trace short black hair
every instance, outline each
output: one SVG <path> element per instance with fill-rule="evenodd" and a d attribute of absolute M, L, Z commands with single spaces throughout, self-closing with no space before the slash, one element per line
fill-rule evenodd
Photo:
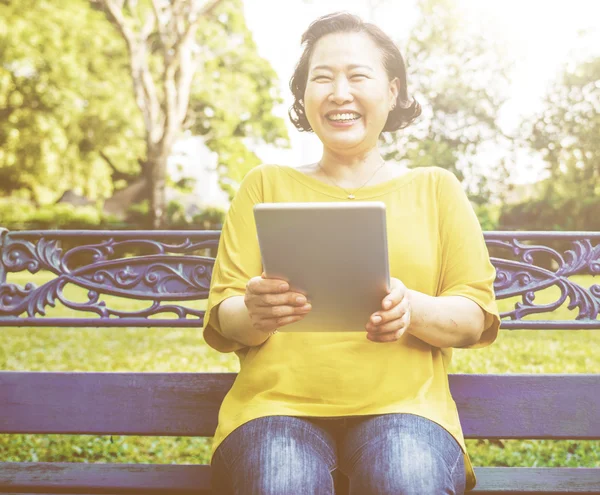
<path fill-rule="evenodd" d="M 305 113 L 304 102 L 304 95 L 307 83 L 309 63 L 317 41 L 325 35 L 340 32 L 364 32 L 369 35 L 382 51 L 383 55 L 384 65 L 390 79 L 398 78 L 400 82 L 400 88 L 395 107 L 389 114 L 382 132 L 392 132 L 409 126 L 421 113 L 421 105 L 414 99 L 409 101 L 407 89 L 406 69 L 404 60 L 399 50 L 390 37 L 374 24 L 365 22 L 358 16 L 345 12 L 336 12 L 319 18 L 312 23 L 302 37 L 301 44 L 305 45 L 300 59 L 290 80 L 290 88 L 294 97 L 294 102 L 288 113 L 293 124 L 301 131 L 313 132 Z"/>

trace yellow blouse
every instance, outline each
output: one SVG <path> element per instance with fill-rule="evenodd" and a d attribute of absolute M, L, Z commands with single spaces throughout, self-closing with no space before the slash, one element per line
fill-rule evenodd
<path fill-rule="evenodd" d="M 233 386 L 223 401 L 213 444 L 213 452 L 232 430 L 253 419 L 273 415 L 313 416 L 326 417 L 400 413 L 420 415 L 441 425 L 455 437 L 465 453 L 468 490 L 475 485 L 475 477 L 467 454 L 455 403 L 450 394 L 447 373 L 453 350 L 436 348 L 407 333 L 397 342 L 377 343 L 368 340 L 365 332 L 319 333 L 317 327 L 314 333 L 278 332 L 260 346 L 248 347 L 223 337 L 219 326 L 217 307 L 225 298 L 244 295 L 247 280 L 263 273 L 252 205 L 263 202 L 307 202 L 348 201 L 341 190 L 288 167 L 262 165 L 249 172 L 232 202 L 223 227 L 213 274 L 205 319 L 204 338 L 209 345 L 222 352 L 236 351 L 241 368 Z M 387 182 L 362 188 L 356 195 L 356 201 L 383 201 L 386 206 L 388 247 L 391 276 L 400 279 L 408 288 L 433 296 L 463 296 L 476 302 L 485 312 L 485 330 L 479 342 L 471 347 L 483 347 L 495 341 L 500 323 L 493 290 L 495 275 L 477 218 L 459 182 L 453 174 L 440 167 L 415 168 Z"/>

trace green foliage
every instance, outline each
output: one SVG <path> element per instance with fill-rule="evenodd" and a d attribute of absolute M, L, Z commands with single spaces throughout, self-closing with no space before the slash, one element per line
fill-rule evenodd
<path fill-rule="evenodd" d="M 564 197 L 585 196 L 585 197 L 600 196 L 600 100 L 600 56 L 582 62 L 569 64 L 544 99 L 544 110 L 531 121 L 524 124 L 524 128 L 528 136 L 531 147 L 541 153 L 547 165 L 547 170 L 551 179 L 545 183 L 545 196 L 555 195 Z"/>
<path fill-rule="evenodd" d="M 206 229 L 221 229 L 222 226 L 225 220 L 226 213 L 223 209 L 216 207 L 208 207 L 201 213 L 193 216 L 192 222 L 197 225 L 202 225 Z"/>
<path fill-rule="evenodd" d="M 501 196 L 503 183 L 508 174 L 505 161 L 489 164 L 483 169 L 477 154 L 485 144 L 498 143 L 503 137 L 497 122 L 499 108 L 507 99 L 509 63 L 498 46 L 491 43 L 484 33 L 474 31 L 456 3 L 451 0 L 418 0 L 419 18 L 406 44 L 398 43 L 406 59 L 409 97 L 413 96 L 423 105 L 423 113 L 408 131 L 385 137 L 385 158 L 405 161 L 409 167 L 440 166 L 453 172 L 463 183 L 471 200 L 478 205 L 487 204 L 493 195 Z"/>
<path fill-rule="evenodd" d="M 526 136 L 530 147 L 541 154 L 546 164 L 548 178 L 538 183 L 534 199 L 506 206 L 503 210 L 500 221 L 502 228 L 549 230 L 600 230 L 600 144 L 600 57 L 569 64 L 545 97 L 543 111 L 522 125 L 522 134 Z"/>
<path fill-rule="evenodd" d="M 520 202 L 503 206 L 498 224 L 500 230 L 543 230 L 566 231 L 600 231 L 600 196 L 583 196 L 569 195 L 562 196 L 555 194 L 549 193 L 548 196 Z"/>
<path fill-rule="evenodd" d="M 129 225 L 133 226 L 137 226 L 137 228 L 147 228 L 149 220 L 149 201 L 144 199 L 143 201 L 130 205 L 126 213 L 126 220 Z"/>
<path fill-rule="evenodd" d="M 477 216 L 480 224 L 483 231 L 493 231 L 498 229 L 500 211 L 500 207 L 493 204 L 488 203 L 481 205 L 475 205 L 474 209 Z"/>
<path fill-rule="evenodd" d="M 206 136 L 206 145 L 218 155 L 218 168 L 221 187 L 232 197 L 241 181 L 249 170 L 261 163 L 248 144 L 266 143 L 289 147 L 289 140 L 285 124 L 281 118 L 274 116 L 273 108 L 283 102 L 275 85 L 277 75 L 269 63 L 258 55 L 257 48 L 243 17 L 242 0 L 227 0 L 219 8 L 217 22 L 205 20 L 199 29 L 199 44 L 215 57 L 207 57 L 194 82 L 192 93 L 194 98 L 190 110 L 194 123 L 192 133 Z"/>
<path fill-rule="evenodd" d="M 202 212 L 192 215 L 186 214 L 185 206 L 179 202 L 174 200 L 169 202 L 165 216 L 166 228 L 173 229 L 182 229 L 187 230 L 191 229 L 198 230 L 217 230 L 221 228 L 226 214 L 225 210 L 218 207 L 214 207 L 210 206 L 205 208 Z"/>
<path fill-rule="evenodd" d="M 168 203 L 165 216 L 166 228 L 170 229 L 197 230 L 217 230 L 221 228 L 226 214 L 224 210 L 218 207 L 208 206 L 200 212 L 193 215 L 188 214 L 184 205 L 177 201 L 173 200 Z"/>
<path fill-rule="evenodd" d="M 26 462 L 60 462 L 115 463 L 191 464 L 209 463 L 211 441 L 205 438 L 169 437 L 107 436 L 74 435 L 70 436 L 52 435 L 0 435 L 0 452 L 5 455 L 2 462 L 19 462 L 26 459 Z"/>
<path fill-rule="evenodd" d="M 129 88 L 131 84 L 127 66 L 125 46 L 115 35 L 101 13 L 92 10 L 85 0 L 67 0 L 57 3 L 50 0 L 10 0 L 0 5 L 0 147 L 0 193 L 11 194 L 20 190 L 39 203 L 48 203 L 56 200 L 65 190 L 72 189 L 90 198 L 106 197 L 112 193 L 109 167 L 100 154 L 103 153 L 126 170 L 136 171 L 138 158 L 143 157 L 141 121 Z"/>
<path fill-rule="evenodd" d="M 135 99 L 126 44 L 100 8 L 86 0 L 67 0 L 57 3 L 50 0 L 9 0 L 0 3 L 0 160 L 0 195 L 14 195 L 43 204 L 53 203 L 64 191 L 71 189 L 91 199 L 110 197 L 116 185 L 123 186 L 139 174 L 148 157 L 145 126 Z M 248 170 L 259 163 L 251 148 L 252 144 L 263 142 L 287 145 L 288 139 L 283 120 L 273 115 L 272 109 L 281 99 L 276 88 L 276 74 L 268 62 L 260 57 L 244 19 L 242 0 L 223 0 L 211 18 L 203 19 L 197 38 L 202 63 L 193 80 L 191 98 L 185 125 L 192 134 L 205 136 L 207 147 L 218 153 L 222 185 L 231 193 Z M 160 85 L 165 66 L 157 47 L 148 61 L 160 97 L 165 95 Z M 149 3 L 140 1 L 140 7 L 149 8 Z"/>
<path fill-rule="evenodd" d="M 144 229 L 148 227 L 148 201 L 137 203 L 131 206 L 127 212 L 126 220 L 122 220 L 102 212 L 97 206 L 78 206 L 67 203 L 62 203 L 37 207 L 26 201 L 4 200 L 0 199 L 0 227 L 12 230 L 71 229 Z M 165 223 L 165 229 L 206 230 L 221 229 L 225 216 L 225 211 L 220 208 L 210 206 L 191 216 L 185 214 L 184 206 L 176 201 L 171 201 L 167 208 Z"/>
<path fill-rule="evenodd" d="M 110 217 L 105 217 L 95 206 L 76 206 L 66 203 L 50 205 L 41 208 L 37 208 L 29 203 L 22 202 L 18 203 L 11 201 L 0 201 L 0 226 L 11 230 L 34 229 L 91 229 L 104 227 L 112 222 Z"/>

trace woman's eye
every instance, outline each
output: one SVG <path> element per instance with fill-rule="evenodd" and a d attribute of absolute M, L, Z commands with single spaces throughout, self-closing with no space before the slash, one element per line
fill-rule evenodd
<path fill-rule="evenodd" d="M 314 81 L 325 81 L 329 80 L 329 77 L 325 76 L 317 76 L 312 79 Z"/>
<path fill-rule="evenodd" d="M 353 79 L 361 78 L 365 78 L 368 77 L 364 74 L 355 74 L 350 77 Z"/>

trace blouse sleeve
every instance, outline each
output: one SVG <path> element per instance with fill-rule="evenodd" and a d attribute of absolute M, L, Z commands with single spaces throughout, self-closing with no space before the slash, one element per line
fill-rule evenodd
<path fill-rule="evenodd" d="M 212 347 L 221 352 L 231 352 L 244 348 L 243 344 L 225 337 L 222 332 L 218 317 L 218 306 L 224 300 L 233 296 L 244 296 L 246 285 L 251 278 L 261 275 L 262 265 L 254 218 L 253 206 L 263 201 L 263 187 L 261 167 L 257 167 L 249 172 L 245 177 L 229 208 L 222 230 L 212 275 L 209 294 L 205 316 L 203 333 L 205 341 Z"/>
<path fill-rule="evenodd" d="M 496 339 L 500 325 L 500 320 L 493 285 L 496 275 L 495 268 L 491 263 L 479 221 L 458 179 L 451 172 L 439 168 L 438 192 L 440 242 L 442 250 L 440 279 L 437 296 L 462 296 L 474 301 L 482 308 L 485 314 L 484 332 L 478 342 L 467 347 L 474 348 L 487 346 Z"/>

